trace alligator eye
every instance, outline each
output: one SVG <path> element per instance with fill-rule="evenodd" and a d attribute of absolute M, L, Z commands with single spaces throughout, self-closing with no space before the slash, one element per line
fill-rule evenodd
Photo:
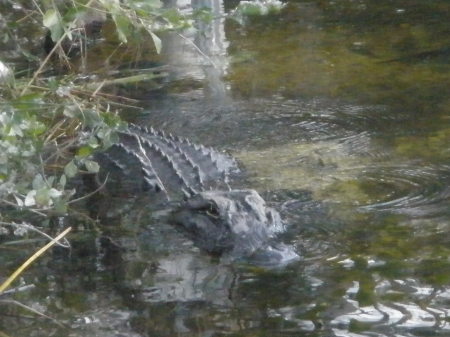
<path fill-rule="evenodd" d="M 207 209 L 205 209 L 207 215 L 217 218 L 220 216 L 220 213 L 217 206 L 213 203 L 210 203 Z"/>

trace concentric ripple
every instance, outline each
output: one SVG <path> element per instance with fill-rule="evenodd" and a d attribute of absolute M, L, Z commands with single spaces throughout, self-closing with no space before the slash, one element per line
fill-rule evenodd
<path fill-rule="evenodd" d="M 363 175 L 360 179 L 360 183 L 366 186 L 367 192 L 372 195 L 376 195 L 376 201 L 372 203 L 360 207 L 361 210 L 374 211 L 387 211 L 415 216 L 432 216 L 448 214 L 450 202 L 450 166 L 446 165 L 434 166 L 416 166 L 404 164 L 406 165 L 392 166 L 370 167 L 364 170 Z"/>
<path fill-rule="evenodd" d="M 377 134 L 388 126 L 397 125 L 405 118 L 399 114 L 391 114 L 385 107 L 369 105 L 357 105 L 323 99 L 312 99 L 304 100 L 298 99 L 288 100 L 282 97 L 274 97 L 263 99 L 256 99 L 249 101 L 229 101 L 217 107 L 217 101 L 213 107 L 201 99 L 189 99 L 177 96 L 172 98 L 167 106 L 159 107 L 152 112 L 152 124 L 156 127 L 160 127 L 175 134 L 180 134 L 201 143 L 206 143 L 211 146 L 222 147 L 224 143 L 231 148 L 243 148 L 247 149 L 266 148 L 275 144 L 278 146 L 296 143 L 330 141 L 334 143 L 350 144 L 360 154 L 373 154 L 374 149 L 368 146 L 367 140 L 373 134 Z M 186 119 L 187 115 L 195 118 Z M 221 129 L 225 132 L 216 132 Z"/>
<path fill-rule="evenodd" d="M 291 120 L 290 126 L 294 127 L 298 127 L 306 131 L 307 138 L 315 140 L 335 139 L 366 131 L 377 134 L 384 133 L 389 130 L 390 134 L 397 129 L 399 124 L 404 125 L 409 119 L 411 115 L 407 112 L 397 112 L 393 113 L 383 106 L 377 105 L 358 105 L 324 99 L 298 100 L 275 99 L 271 100 L 261 100 L 259 103 L 265 107 L 264 111 L 261 115 L 268 115 L 278 119 Z M 249 108 L 258 111 L 258 107 L 254 104 Z"/>

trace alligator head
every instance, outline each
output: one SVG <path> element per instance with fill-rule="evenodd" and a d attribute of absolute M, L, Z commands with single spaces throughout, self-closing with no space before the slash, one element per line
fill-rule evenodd
<path fill-rule="evenodd" d="M 180 225 L 197 246 L 213 254 L 220 255 L 225 254 L 232 257 L 249 256 L 262 247 L 267 247 L 270 240 L 275 234 L 282 231 L 284 226 L 278 213 L 267 205 L 260 195 L 255 190 L 233 190 L 231 191 L 212 191 L 200 192 L 184 202 L 178 210 L 173 213 L 172 219 L 175 224 Z M 280 254 L 279 249 L 270 248 L 275 250 Z"/>

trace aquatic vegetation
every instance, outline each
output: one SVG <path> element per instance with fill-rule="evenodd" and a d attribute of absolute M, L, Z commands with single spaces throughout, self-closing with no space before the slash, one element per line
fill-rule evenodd
<path fill-rule="evenodd" d="M 399 108 L 432 113 L 435 105 L 446 104 L 445 88 L 449 86 L 447 39 L 448 5 L 438 4 L 429 6 L 419 2 L 398 5 L 399 11 L 391 10 L 391 3 L 362 1 L 359 6 L 352 1 L 313 1 L 288 3 L 274 19 L 252 20 L 252 24 L 235 28 L 235 23 L 230 20 L 227 24 L 231 55 L 253 55 L 250 61 L 232 64 L 227 76 L 234 94 L 239 97 L 261 97 L 277 94 L 292 98 L 326 97 L 377 104 L 388 104 Z M 422 105 L 425 98 L 429 104 Z"/>
<path fill-rule="evenodd" d="M 433 161 L 440 162 L 450 159 L 450 150 L 446 148 L 450 142 L 450 129 L 444 128 L 425 135 L 415 135 L 400 137 L 396 140 L 395 148 L 396 147 L 397 154 L 411 158 L 416 158 L 418 157 Z"/>
<path fill-rule="evenodd" d="M 236 8 L 230 13 L 229 17 L 233 19 L 242 24 L 246 24 L 248 17 L 257 16 L 262 16 L 279 13 L 281 9 L 286 5 L 278 0 L 256 0 L 254 1 L 240 1 Z"/>

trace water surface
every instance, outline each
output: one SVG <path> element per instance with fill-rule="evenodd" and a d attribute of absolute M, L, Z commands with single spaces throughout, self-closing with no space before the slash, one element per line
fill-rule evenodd
<path fill-rule="evenodd" d="M 26 276 L 26 282 L 37 284 L 34 289 L 17 296 L 69 325 L 65 328 L 35 320 L 1 324 L 1 329 L 11 336 L 223 336 L 308 336 L 321 337 L 450 336 L 450 149 L 450 67 L 449 62 L 450 4 L 446 1 L 289 1 L 279 14 L 263 17 L 251 17 L 243 24 L 224 18 L 232 4 L 216 2 L 193 2 L 193 7 L 210 6 L 218 18 L 210 23 L 197 23 L 199 30 L 186 35 L 168 34 L 162 59 L 172 69 L 166 90 L 145 96 L 146 113 L 127 117 L 233 153 L 246 171 L 241 185 L 256 189 L 281 212 L 289 227 L 282 240 L 293 245 L 303 259 L 287 266 L 270 270 L 241 262 L 224 264 L 200 251 L 180 233 L 140 206 L 117 218 L 118 226 L 102 229 L 104 239 L 79 233 L 73 237 L 74 251 L 70 258 L 63 254 L 48 258 Z"/>

